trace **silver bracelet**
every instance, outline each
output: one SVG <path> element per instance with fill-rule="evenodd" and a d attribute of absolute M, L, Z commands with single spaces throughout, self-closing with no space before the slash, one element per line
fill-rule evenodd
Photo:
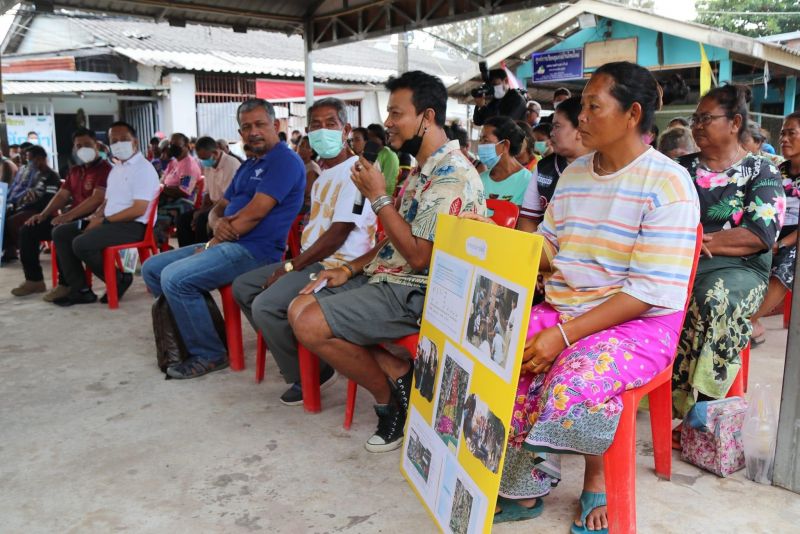
<path fill-rule="evenodd" d="M 376 214 L 383 208 L 393 203 L 393 199 L 386 195 L 382 195 L 375 199 L 371 204 L 372 210 Z"/>
<path fill-rule="evenodd" d="M 571 345 L 571 344 L 561 324 L 559 323 L 555 326 L 557 326 L 561 334 L 567 348 Z"/>

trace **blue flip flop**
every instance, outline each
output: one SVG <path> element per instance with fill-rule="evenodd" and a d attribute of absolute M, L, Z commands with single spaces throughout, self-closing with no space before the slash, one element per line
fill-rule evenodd
<path fill-rule="evenodd" d="M 537 498 L 537 502 L 531 507 L 527 507 L 522 505 L 516 500 L 499 497 L 501 504 L 501 511 L 494 515 L 493 523 L 498 523 L 516 521 L 521 521 L 536 518 L 542 514 L 544 503 L 542 498 Z"/>
<path fill-rule="evenodd" d="M 586 527 L 586 519 L 590 512 L 598 507 L 607 505 L 606 497 L 606 493 L 599 493 L 583 491 L 580 498 L 581 512 L 581 526 L 576 525 L 573 521 L 571 528 L 571 534 L 608 534 L 608 529 L 590 530 Z"/>

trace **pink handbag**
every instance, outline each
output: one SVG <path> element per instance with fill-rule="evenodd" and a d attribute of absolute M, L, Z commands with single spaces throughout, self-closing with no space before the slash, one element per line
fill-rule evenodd
<path fill-rule="evenodd" d="M 744 449 L 742 439 L 742 428 L 747 409 L 747 402 L 739 396 L 719 400 L 698 402 L 687 415 L 684 420 L 681 434 L 682 460 L 721 476 L 725 477 L 745 467 Z"/>

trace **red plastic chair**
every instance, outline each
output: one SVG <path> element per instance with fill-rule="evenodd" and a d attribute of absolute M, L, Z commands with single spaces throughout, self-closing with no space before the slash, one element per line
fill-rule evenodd
<path fill-rule="evenodd" d="M 792 308 L 792 291 L 787 291 L 784 299 L 783 312 L 783 328 L 788 329 L 790 324 Z"/>
<path fill-rule="evenodd" d="M 226 336 L 230 369 L 234 371 L 242 371 L 245 367 L 243 347 L 241 317 L 241 312 L 233 296 L 231 283 L 219 288 L 223 309 L 223 315 L 225 324 Z"/>
<path fill-rule="evenodd" d="M 636 502 L 635 495 L 636 473 L 636 416 L 639 403 L 644 396 L 649 396 L 650 415 L 656 475 L 668 480 L 671 478 L 671 470 L 672 450 L 671 446 L 672 402 L 671 388 L 672 376 L 671 364 L 644 386 L 626 391 L 622 395 L 623 409 L 613 442 L 603 456 L 607 499 L 607 510 L 609 526 L 609 533 L 636 533 Z M 703 231 L 702 226 L 698 226 L 694 262 L 690 276 L 684 312 L 685 317 L 691 296 L 701 248 Z"/>
<path fill-rule="evenodd" d="M 519 206 L 509 201 L 494 199 L 486 199 L 487 209 L 494 210 L 491 219 L 499 226 L 515 229 L 520 210 Z"/>
<path fill-rule="evenodd" d="M 749 342 L 740 355 L 741 363 L 741 367 L 725 398 L 736 396 L 743 397 L 747 391 L 748 387 L 749 369 L 749 364 L 751 344 Z"/>
<path fill-rule="evenodd" d="M 121 250 L 132 248 L 138 249 L 140 261 L 144 263 L 150 256 L 159 253 L 154 234 L 154 224 L 161 190 L 159 190 L 149 207 L 150 212 L 148 215 L 146 231 L 142 240 L 138 242 L 123 244 L 105 248 L 103 252 L 104 274 L 109 309 L 118 309 L 117 272 L 117 266 L 121 267 L 121 260 L 119 254 Z"/>

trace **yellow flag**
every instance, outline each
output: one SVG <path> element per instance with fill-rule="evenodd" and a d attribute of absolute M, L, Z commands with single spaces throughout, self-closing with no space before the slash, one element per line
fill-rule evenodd
<path fill-rule="evenodd" d="M 711 89 L 712 79 L 712 71 L 711 66 L 706 54 L 702 43 L 699 43 L 701 57 L 700 74 L 700 96 L 704 95 Z"/>

